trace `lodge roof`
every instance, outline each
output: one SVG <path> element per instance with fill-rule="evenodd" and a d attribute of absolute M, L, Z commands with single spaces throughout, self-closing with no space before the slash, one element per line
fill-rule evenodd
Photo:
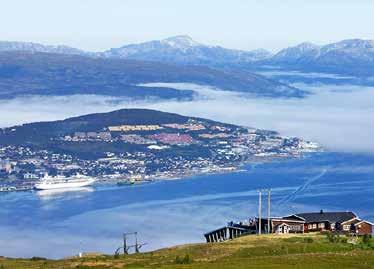
<path fill-rule="evenodd" d="M 324 212 L 321 210 L 320 212 L 308 213 L 300 213 L 292 215 L 293 216 L 298 217 L 304 219 L 306 223 L 320 222 L 324 222 L 327 221 L 331 223 L 341 223 L 358 217 L 352 212 Z"/>

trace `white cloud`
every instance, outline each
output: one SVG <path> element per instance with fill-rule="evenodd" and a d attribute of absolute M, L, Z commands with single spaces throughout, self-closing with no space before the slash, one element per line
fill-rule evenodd
<path fill-rule="evenodd" d="M 196 100 L 183 102 L 173 101 L 143 101 L 133 102 L 112 97 L 92 96 L 46 97 L 19 98 L 0 102 L 0 126 L 4 127 L 27 122 L 62 119 L 67 117 L 90 113 L 109 111 L 122 108 L 130 108 L 141 107 L 212 119 L 224 122 L 280 131 L 283 135 L 303 137 L 320 143 L 328 149 L 338 151 L 374 152 L 374 144 L 372 140 L 374 136 L 374 108 L 373 104 L 374 96 L 374 88 L 345 85 L 341 86 L 310 85 L 296 84 L 301 88 L 311 90 L 314 94 L 304 99 L 271 99 L 247 98 L 237 93 L 215 90 L 209 87 L 189 84 L 173 84 L 161 83 L 157 86 L 171 86 L 178 89 L 193 89 L 201 94 Z"/>

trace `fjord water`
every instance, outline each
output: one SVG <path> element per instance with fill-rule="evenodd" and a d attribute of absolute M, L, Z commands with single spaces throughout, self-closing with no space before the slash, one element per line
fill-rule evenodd
<path fill-rule="evenodd" d="M 207 175 L 172 181 L 162 181 L 141 185 L 121 187 L 107 185 L 67 192 L 33 192 L 0 194 L 0 255 L 19 257 L 42 256 L 56 258 L 76 255 L 79 251 L 113 253 L 121 244 L 122 232 L 138 231 L 140 241 L 148 243 L 143 250 L 150 250 L 173 245 L 194 242 L 203 242 L 203 233 L 223 225 L 232 220 L 243 220 L 257 215 L 257 190 L 261 188 L 272 188 L 272 215 L 283 215 L 302 211 L 337 210 L 352 210 L 361 217 L 374 222 L 374 155 L 339 153 L 318 153 L 299 158 L 247 165 L 242 171 L 229 174 Z"/>
<path fill-rule="evenodd" d="M 56 258 L 74 255 L 81 251 L 93 251 L 112 253 L 122 244 L 122 232 L 138 231 L 140 241 L 149 243 L 141 250 L 150 250 L 173 245 L 203 241 L 203 233 L 224 225 L 229 221 L 245 219 L 257 215 L 257 189 L 262 188 L 273 188 L 272 212 L 274 216 L 302 211 L 337 210 L 352 210 L 363 218 L 374 221 L 374 136 L 374 109 L 373 104 L 374 88 L 351 85 L 325 85 L 317 83 L 312 85 L 297 84 L 299 88 L 311 90 L 313 95 L 301 100 L 250 99 L 224 92 L 216 92 L 208 88 L 194 85 L 192 90 L 199 90 L 204 97 L 190 102 L 144 102 L 136 103 L 97 96 L 50 97 L 18 98 L 0 102 L 0 127 L 27 122 L 60 119 L 100 111 L 104 112 L 126 107 L 142 107 L 213 119 L 225 122 L 280 131 L 282 135 L 300 136 L 320 143 L 326 150 L 342 152 L 367 152 L 367 154 L 357 153 L 320 153 L 301 158 L 246 166 L 244 171 L 235 173 L 194 177 L 175 181 L 165 181 L 142 185 L 124 187 L 110 186 L 99 186 L 65 193 L 37 192 L 0 194 L 0 255 L 18 257 L 42 256 Z M 178 85 L 185 89 L 189 85 Z"/>

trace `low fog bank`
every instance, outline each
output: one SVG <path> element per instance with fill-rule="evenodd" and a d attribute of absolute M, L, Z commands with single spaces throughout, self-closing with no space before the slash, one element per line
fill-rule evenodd
<path fill-rule="evenodd" d="M 185 84 L 156 83 L 148 86 L 169 87 L 192 90 L 199 93 L 194 101 L 140 101 L 134 102 L 113 97 L 75 95 L 77 96 L 19 98 L 0 102 L 0 127 L 10 126 L 22 123 L 29 122 L 62 119 L 68 117 L 97 112 L 104 112 L 122 108 L 147 108 L 193 116 L 208 118 L 224 122 L 275 130 L 286 136 L 297 136 L 318 142 L 329 150 L 351 152 L 374 152 L 374 144 L 371 139 L 374 135 L 374 87 L 362 87 L 347 85 L 340 86 L 296 84 L 296 87 L 311 91 L 312 95 L 304 99 L 275 99 L 247 98 L 241 94 L 222 91 L 205 86 Z"/>

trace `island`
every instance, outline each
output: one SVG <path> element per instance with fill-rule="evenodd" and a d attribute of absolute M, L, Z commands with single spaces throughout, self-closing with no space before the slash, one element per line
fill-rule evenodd
<path fill-rule="evenodd" d="M 316 143 L 295 137 L 284 137 L 273 131 L 235 125 L 205 119 L 146 109 L 124 109 L 105 113 L 90 114 L 58 121 L 31 123 L 0 129 L 0 191 L 28 190 L 33 188 L 37 182 L 46 176 L 63 176 L 67 178 L 77 175 L 89 176 L 99 181 L 123 184 L 157 180 L 158 179 L 174 179 L 198 174 L 234 171 L 246 163 L 280 158 L 298 157 L 307 152 L 321 151 L 320 146 Z"/>

